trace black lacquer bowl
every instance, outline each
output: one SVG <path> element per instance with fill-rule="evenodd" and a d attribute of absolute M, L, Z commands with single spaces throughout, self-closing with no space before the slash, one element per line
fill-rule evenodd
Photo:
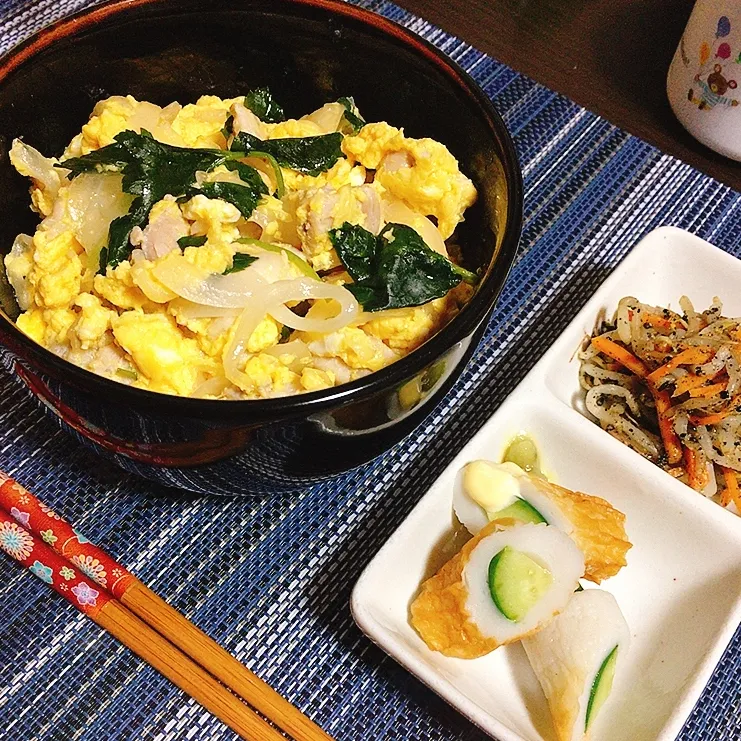
<path fill-rule="evenodd" d="M 28 184 L 10 166 L 7 149 L 18 135 L 48 155 L 59 154 L 84 123 L 97 100 L 112 95 L 130 94 L 159 104 L 191 102 L 204 93 L 230 97 L 267 84 L 292 116 L 298 116 L 342 95 L 352 95 L 366 118 L 404 127 L 409 136 L 429 136 L 446 144 L 476 185 L 480 197 L 458 232 L 466 268 L 482 270 L 482 279 L 472 300 L 448 326 L 406 358 L 366 378 L 329 390 L 285 398 L 251 401 L 212 401 L 174 397 L 126 387 L 74 366 L 32 342 L 10 321 L 18 312 L 0 269 L 0 347 L 3 361 L 43 405 L 84 441 L 125 468 L 169 485 L 204 493 L 237 494 L 296 488 L 367 462 L 408 435 L 438 403 L 461 372 L 482 333 L 515 256 L 521 225 L 521 176 L 512 143 L 501 118 L 470 78 L 448 58 L 412 33 L 376 15 L 343 3 L 320 0 L 119 0 L 84 12 L 45 29 L 0 60 L 0 252 L 7 253 L 17 232 L 33 232 L 37 218 L 29 211 Z M 398 393 L 410 382 L 422 393 Z"/>

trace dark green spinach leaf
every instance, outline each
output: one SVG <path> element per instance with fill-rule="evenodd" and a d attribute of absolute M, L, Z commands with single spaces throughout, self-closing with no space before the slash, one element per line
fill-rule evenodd
<path fill-rule="evenodd" d="M 178 246 L 182 249 L 189 247 L 198 247 L 202 246 L 206 243 L 207 239 L 207 235 L 202 235 L 200 236 L 183 236 L 177 240 Z"/>
<path fill-rule="evenodd" d="M 361 227 L 345 223 L 329 232 L 330 239 L 342 262 L 355 283 L 359 284 L 371 280 L 374 271 L 373 266 L 378 246 L 378 238 L 371 232 Z"/>
<path fill-rule="evenodd" d="M 352 97 L 340 97 L 337 102 L 341 104 L 346 109 L 340 122 L 340 132 L 347 134 L 357 134 L 360 129 L 367 123 L 360 115 L 356 105 Z"/>
<path fill-rule="evenodd" d="M 227 275 L 241 271 L 245 269 L 255 262 L 259 258 L 243 253 L 236 253 L 233 257 L 233 262 L 231 266 L 225 270 L 222 274 Z"/>
<path fill-rule="evenodd" d="M 463 280 L 472 283 L 476 281 L 476 275 L 456 265 L 442 255 L 429 248 L 419 234 L 409 226 L 389 223 L 377 237 L 363 228 L 346 222 L 340 227 L 329 232 L 330 239 L 341 261 L 355 282 L 347 286 L 367 311 L 416 306 L 444 296 Z"/>
<path fill-rule="evenodd" d="M 251 187 L 231 182 L 216 181 L 202 183 L 200 188 L 191 190 L 192 196 L 201 193 L 210 199 L 220 199 L 228 202 L 236 206 L 242 215 L 246 218 L 250 217 L 260 199 L 262 194 Z"/>
<path fill-rule="evenodd" d="M 71 171 L 67 174 L 70 180 L 83 173 L 117 171 L 123 175 L 122 190 L 135 196 L 128 213 L 114 220 L 110 226 L 107 246 L 100 253 L 100 269 L 103 273 L 108 266 L 114 267 L 130 255 L 132 248 L 129 242 L 131 230 L 136 226 L 145 227 L 152 207 L 166 195 L 181 197 L 192 191 L 197 171 L 209 171 L 240 156 L 232 152 L 215 149 L 182 148 L 162 143 L 154 139 L 149 132 L 142 129 L 141 133 L 126 131 L 119 133 L 112 144 L 81 157 L 68 159 L 57 166 Z M 222 198 L 234 203 L 244 214 L 252 203 L 250 214 L 262 194 L 268 192 L 258 173 L 252 168 L 254 175 L 244 173 L 251 181 L 245 186 L 231 184 L 234 188 L 225 187 L 228 183 L 207 183 L 199 190 L 208 196 L 208 191 L 217 194 L 208 197 Z"/>
<path fill-rule="evenodd" d="M 222 135 L 223 135 L 226 141 L 233 133 L 234 119 L 233 115 L 229 114 L 226 119 L 224 125 L 221 130 Z"/>
<path fill-rule="evenodd" d="M 331 168 L 337 161 L 344 156 L 341 149 L 342 133 L 338 132 L 323 135 L 308 137 L 284 138 L 268 140 L 262 140 L 246 132 L 240 132 L 234 139 L 231 146 L 231 151 L 248 153 L 253 150 L 266 153 L 272 155 L 281 165 L 303 173 L 315 176 Z"/>
<path fill-rule="evenodd" d="M 267 123 L 278 123 L 285 120 L 285 115 L 283 109 L 277 102 L 268 88 L 256 88 L 250 92 L 245 96 L 244 105 L 255 114 L 258 118 Z"/>
<path fill-rule="evenodd" d="M 231 160 L 226 162 L 227 169 L 231 171 L 236 171 L 242 181 L 261 195 L 266 195 L 269 193 L 268 189 L 259 173 L 254 167 L 236 160 Z"/>

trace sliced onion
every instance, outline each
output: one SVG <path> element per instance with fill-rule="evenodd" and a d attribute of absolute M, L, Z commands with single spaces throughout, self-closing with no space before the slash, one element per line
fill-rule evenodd
<path fill-rule="evenodd" d="M 397 223 L 407 225 L 416 231 L 431 249 L 447 257 L 448 253 L 443 238 L 436 226 L 426 217 L 414 211 L 401 201 L 397 200 L 390 201 L 384 200 L 382 206 L 383 220 L 388 223 Z"/>
<path fill-rule="evenodd" d="M 305 278 L 299 278 L 294 280 L 274 282 L 265 295 L 265 303 L 268 313 L 281 323 L 292 328 L 314 333 L 328 333 L 340 330 L 350 324 L 360 314 L 360 307 L 354 296 L 344 287 Z M 329 319 L 315 319 L 298 316 L 283 304 L 295 301 L 300 302 L 309 299 L 334 299 L 339 305 L 339 312 Z"/>
<path fill-rule="evenodd" d="M 273 346 L 262 351 L 263 353 L 268 354 L 279 359 L 287 354 L 294 358 L 293 362 L 287 367 L 294 372 L 300 373 L 306 364 L 305 361 L 309 360 L 312 356 L 308 346 L 301 340 L 293 340 L 289 342 Z"/>
<path fill-rule="evenodd" d="M 236 314 L 231 315 L 226 315 L 214 318 L 211 322 L 207 330 L 208 337 L 213 340 L 229 331 L 236 318 Z"/>
<path fill-rule="evenodd" d="M 171 104 L 164 109 L 147 101 L 142 101 L 137 104 L 133 115 L 126 124 L 126 128 L 138 132 L 144 129 L 150 132 L 156 140 L 175 146 L 184 146 L 186 141 L 173 129 L 171 124 L 181 108 L 179 104 Z"/>
<path fill-rule="evenodd" d="M 340 287 L 303 278 L 290 281 L 281 281 L 269 287 L 263 295 L 250 302 L 240 316 L 230 342 L 224 351 L 223 358 L 225 373 L 228 379 L 238 387 L 248 391 L 252 387 L 252 382 L 248 375 L 239 369 L 239 361 L 247 352 L 250 337 L 267 313 L 285 325 L 313 332 L 332 332 L 347 326 L 359 312 L 359 306 L 350 292 Z M 291 301 L 302 301 L 308 299 L 335 299 L 340 305 L 340 311 L 336 316 L 326 320 L 308 319 L 299 317 L 282 304 Z"/>
<path fill-rule="evenodd" d="M 170 303 L 170 307 L 177 312 L 178 316 L 187 319 L 196 319 L 207 318 L 228 317 L 235 318 L 239 313 L 238 308 L 224 308 L 195 303 L 182 298 L 177 298 Z"/>
<path fill-rule="evenodd" d="M 91 264 L 97 266 L 100 250 L 107 243 L 109 226 L 113 220 L 127 213 L 132 201 L 132 196 L 122 191 L 122 176 L 114 173 L 101 174 L 89 173 L 77 176 L 70 184 L 67 191 L 67 212 L 71 220 L 76 238 L 84 248 Z"/>
<path fill-rule="evenodd" d="M 332 133 L 338 130 L 341 121 L 346 109 L 341 103 L 334 102 L 326 104 L 309 115 L 303 116 L 301 120 L 306 120 L 311 121 L 318 126 L 322 134 Z"/>
<path fill-rule="evenodd" d="M 242 103 L 235 103 L 232 107 L 231 111 L 234 118 L 233 129 L 235 136 L 243 131 L 263 140 L 267 138 L 267 130 L 264 123 L 250 110 L 245 107 Z"/>
<path fill-rule="evenodd" d="M 32 258 L 33 248 L 33 240 L 31 236 L 21 233 L 14 240 L 10 253 L 5 259 L 6 276 L 15 293 L 17 303 L 21 310 L 26 311 L 30 306 L 31 296 L 28 278 L 28 273 L 33 264 Z"/>
<path fill-rule="evenodd" d="M 190 395 L 192 397 L 198 398 L 213 397 L 220 397 L 228 386 L 228 380 L 224 377 L 218 376 L 209 379 L 196 387 Z"/>
<path fill-rule="evenodd" d="M 242 271 L 228 275 L 218 275 L 196 266 L 181 257 L 163 261 L 153 269 L 154 276 L 171 291 L 193 303 L 225 308 L 242 308 L 252 303 L 265 303 L 258 296 L 267 283 L 255 268 L 259 261 Z"/>
<path fill-rule="evenodd" d="M 15 168 L 20 174 L 33 179 L 45 191 L 49 194 L 51 198 L 55 198 L 60 187 L 62 170 L 54 167 L 55 160 L 46 157 L 37 150 L 18 139 L 14 139 L 9 154 L 11 162 Z"/>
<path fill-rule="evenodd" d="M 245 308 L 238 320 L 232 338 L 224 350 L 223 357 L 223 364 L 226 377 L 235 385 L 244 390 L 249 390 L 253 384 L 249 376 L 239 369 L 240 358 L 247 353 L 248 342 L 253 333 L 264 317 L 265 311 L 256 304 Z"/>
<path fill-rule="evenodd" d="M 268 354 L 278 357 L 288 354 L 295 356 L 298 358 L 307 358 L 311 356 L 308 346 L 301 340 L 294 340 L 281 344 L 275 345 L 263 351 Z"/>

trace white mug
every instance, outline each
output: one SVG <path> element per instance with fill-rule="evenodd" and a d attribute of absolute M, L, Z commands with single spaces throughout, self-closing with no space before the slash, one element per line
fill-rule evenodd
<path fill-rule="evenodd" d="M 697 0 L 669 69 L 667 81 L 667 94 L 674 113 L 686 129 L 698 140 L 712 149 L 735 160 L 741 160 L 741 4 L 736 0 Z"/>

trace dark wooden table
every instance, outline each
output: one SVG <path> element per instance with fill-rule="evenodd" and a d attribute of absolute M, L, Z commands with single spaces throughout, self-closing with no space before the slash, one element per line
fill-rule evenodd
<path fill-rule="evenodd" d="M 563 94 L 615 124 L 736 189 L 741 191 L 741 164 L 720 156 L 694 140 L 676 120 L 667 101 L 665 89 L 666 73 L 693 5 L 693 0 L 396 0 L 399 4 L 548 87 Z"/>

